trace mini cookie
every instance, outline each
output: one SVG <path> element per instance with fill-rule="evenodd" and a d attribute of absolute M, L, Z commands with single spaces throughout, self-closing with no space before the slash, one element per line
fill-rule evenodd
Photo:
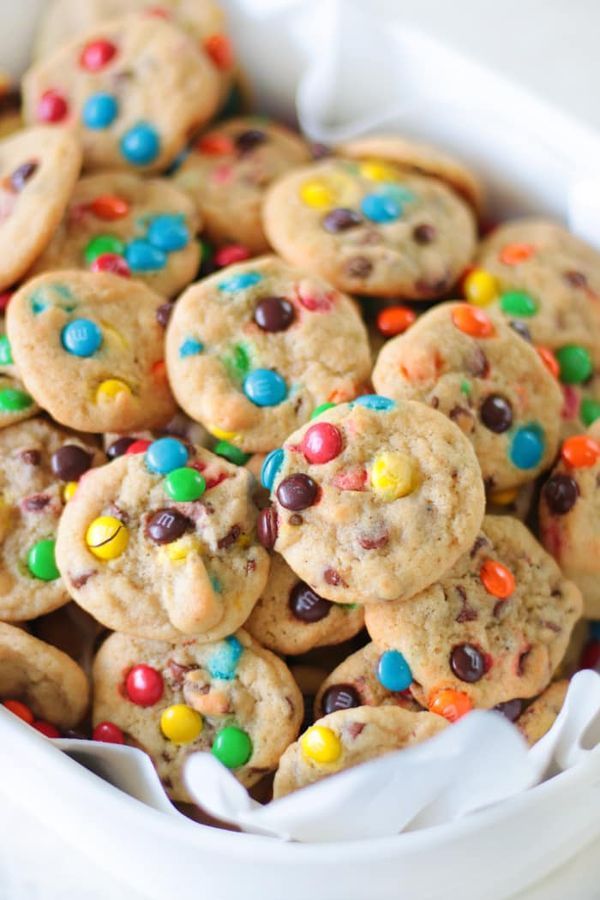
<path fill-rule="evenodd" d="M 204 641 L 216 640 L 235 630 L 246 620 L 266 583 L 269 565 L 268 554 L 255 542 L 256 511 L 250 499 L 250 474 L 243 468 L 234 466 L 206 451 L 170 437 L 159 439 L 140 452 L 129 452 L 90 474 L 83 481 L 61 519 L 56 550 L 58 564 L 71 597 L 106 627 L 139 636 L 164 640 L 181 640 L 184 635 L 196 635 Z"/>
<path fill-rule="evenodd" d="M 519 521 L 505 517 L 486 516 L 476 541 L 451 570 L 430 587 L 406 603 L 382 604 L 366 609 L 366 623 L 370 635 L 379 648 L 395 650 L 402 656 L 412 678 L 411 690 L 419 703 L 453 720 L 474 706 L 488 708 L 509 700 L 536 696 L 546 687 L 565 654 L 574 624 L 581 614 L 582 602 L 578 588 L 563 577 L 557 565 Z"/>
<path fill-rule="evenodd" d="M 480 214 L 484 203 L 484 193 L 482 184 L 472 171 L 457 159 L 435 147 L 392 134 L 385 134 L 358 138 L 339 145 L 335 149 L 336 154 L 376 166 L 385 162 L 394 163 L 403 169 L 422 175 L 427 175 L 445 182 Z"/>
<path fill-rule="evenodd" d="M 83 671 L 69 656 L 52 646 L 30 635 L 22 629 L 0 622 L 0 697 L 6 706 L 30 724 L 66 729 L 74 727 L 82 718 L 88 705 L 89 691 L 87 679 Z M 54 734 L 40 726 L 40 731 L 56 737 L 60 736 L 58 732 Z M 43 721 L 34 723 L 34 717 Z"/>
<path fill-rule="evenodd" d="M 322 598 L 308 585 L 299 579 L 280 556 L 275 554 L 272 560 L 269 578 L 262 594 L 244 627 L 262 644 L 277 653 L 293 655 L 304 653 L 315 647 L 342 643 L 357 634 L 364 625 L 364 613 L 359 605 L 336 604 Z"/>
<path fill-rule="evenodd" d="M 270 243 L 290 263 L 308 267 L 342 290 L 358 294 L 428 300 L 448 293 L 474 254 L 476 237 L 475 221 L 471 209 L 450 189 L 438 180 L 411 174 L 391 163 L 356 163 L 340 159 L 327 159 L 284 175 L 268 191 L 263 209 L 263 224 Z"/>
<path fill-rule="evenodd" d="M 290 745 L 281 758 L 275 777 L 273 789 L 274 800 L 340 771 L 348 769 L 358 764 L 422 742 L 442 731 L 447 724 L 442 717 L 425 712 L 416 713 L 396 707 L 360 707 L 355 709 L 339 710 L 320 719 L 303 734 L 298 741 Z"/>
<path fill-rule="evenodd" d="M 480 470 L 471 445 L 457 427 L 445 417 L 419 402 L 397 402 L 374 394 L 328 410 L 289 437 L 282 450 L 275 451 L 265 463 L 262 480 L 272 489 L 273 506 L 261 512 L 258 531 L 262 541 L 282 554 L 292 569 L 321 596 L 338 603 L 407 600 L 452 566 L 458 557 L 473 543 L 483 517 L 484 493 Z"/>
<path fill-rule="evenodd" d="M 80 170 L 82 156 L 78 142 L 68 131 L 37 127 L 19 131 L 0 141 L 0 290 L 9 287 L 21 278 L 50 241 L 62 217 Z"/>
<path fill-rule="evenodd" d="M 556 380 L 533 347 L 516 334 L 507 324 L 466 303 L 446 303 L 429 310 L 404 334 L 390 340 L 380 352 L 372 375 L 373 383 L 377 391 L 394 399 L 420 400 L 450 417 L 470 440 L 475 450 L 488 489 L 503 491 L 517 487 L 533 479 L 551 464 L 557 450 L 562 395 Z"/>
<path fill-rule="evenodd" d="M 465 294 L 477 305 L 492 305 L 520 328 L 527 330 L 535 343 L 556 351 L 561 381 L 566 384 L 579 384 L 585 382 L 600 363 L 600 254 L 555 222 L 535 219 L 521 219 L 498 227 L 481 245 L 477 258 L 477 270 L 465 280 Z"/>
<path fill-rule="evenodd" d="M 55 561 L 54 547 L 59 518 L 66 502 L 73 495 L 84 472 L 103 461 L 103 454 L 95 447 L 38 417 L 0 430 L 0 607 L 0 620 L 21 621 L 32 619 L 66 603 L 69 598 Z"/>
<path fill-rule="evenodd" d="M 261 223 L 261 207 L 266 188 L 277 178 L 296 166 L 307 163 L 310 159 L 310 152 L 306 143 L 295 133 L 280 125 L 260 117 L 240 117 L 221 123 L 202 135 L 193 145 L 189 154 L 174 176 L 175 183 L 187 192 L 196 204 L 206 224 L 206 235 L 218 244 L 241 243 L 253 256 L 270 249 Z"/>
<path fill-rule="evenodd" d="M 96 726 L 106 721 L 121 731 L 121 740 L 142 748 L 150 755 L 166 789 L 174 800 L 190 800 L 182 780 L 183 764 L 191 752 L 209 751 L 232 771 L 242 784 L 250 786 L 276 767 L 281 755 L 297 734 L 302 718 L 302 698 L 289 670 L 279 658 L 255 642 L 241 629 L 218 643 L 202 644 L 193 640 L 172 644 L 115 634 L 105 641 L 98 653 L 93 667 L 94 697 L 93 719 Z"/>
<path fill-rule="evenodd" d="M 581 590 L 584 598 L 586 616 L 595 619 L 600 617 L 600 426 L 597 422 L 588 432 L 572 436 L 563 442 L 558 463 L 541 491 L 539 514 L 541 541 L 559 564 L 564 573 L 576 583 Z"/>
<path fill-rule="evenodd" d="M 412 681 L 408 667 L 399 653 L 393 650 L 382 651 L 371 641 L 364 647 L 349 656 L 330 673 L 320 686 L 315 699 L 315 718 L 341 710 L 362 706 L 398 706 L 411 711 L 418 711 L 422 709 L 413 698 L 409 690 Z"/>
<path fill-rule="evenodd" d="M 308 420 L 314 409 L 325 402 L 353 399 L 369 379 L 371 363 L 365 327 L 353 302 L 317 278 L 293 269 L 275 257 L 265 257 L 225 269 L 189 288 L 177 302 L 167 330 L 167 362 L 169 378 L 180 406 L 193 418 L 201 422 L 216 437 L 227 440 L 245 452 L 266 452 L 278 446 L 289 433 Z"/>
<path fill-rule="evenodd" d="M 174 415 L 175 405 L 167 380 L 163 358 L 164 329 L 161 323 L 161 308 L 165 301 L 143 284 L 111 274 L 66 271 L 41 275 L 26 283 L 12 298 L 7 310 L 7 331 L 13 356 L 27 389 L 42 408 L 61 424 L 83 431 L 119 431 L 161 427 Z"/>
<path fill-rule="evenodd" d="M 157 172 L 174 160 L 194 131 L 210 119 L 218 107 L 220 88 L 218 73 L 205 52 L 189 37 L 157 16 L 132 15 L 100 23 L 63 46 L 28 70 L 23 79 L 24 116 L 27 122 L 68 125 L 82 142 L 85 168 L 90 169 L 115 168 Z"/>
<path fill-rule="evenodd" d="M 520 716 L 516 719 L 515 723 L 525 738 L 529 746 L 533 746 L 548 732 L 553 725 L 561 710 L 565 700 L 569 685 L 568 679 L 552 683 L 539 697 L 534 700 Z"/>
<path fill-rule="evenodd" d="M 106 271 L 142 280 L 160 294 L 169 297 L 179 292 L 196 277 L 200 260 L 200 251 L 195 236 L 200 227 L 200 221 L 192 202 L 165 179 L 143 179 L 132 174 L 118 172 L 84 177 L 77 184 L 62 222 L 45 251 L 37 260 L 30 275 L 60 269 L 90 268 L 94 271 Z"/>

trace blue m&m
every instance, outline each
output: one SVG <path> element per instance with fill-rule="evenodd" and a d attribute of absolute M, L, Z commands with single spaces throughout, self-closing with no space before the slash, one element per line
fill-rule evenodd
<path fill-rule="evenodd" d="M 219 291 L 226 292 L 234 292 L 238 290 L 242 290 L 252 286 L 262 281 L 262 275 L 256 272 L 246 272 L 231 276 L 218 284 Z"/>
<path fill-rule="evenodd" d="M 87 128 L 95 130 L 105 129 L 111 125 L 115 119 L 118 113 L 118 104 L 116 99 L 113 95 L 101 92 L 91 95 L 86 101 L 83 107 L 82 114 L 83 121 Z"/>
<path fill-rule="evenodd" d="M 518 429 L 513 435 L 509 450 L 509 457 L 511 461 L 517 468 L 525 470 L 534 468 L 539 465 L 543 457 L 545 449 L 545 444 L 543 432 L 540 426 L 535 424 L 529 424 Z"/>
<path fill-rule="evenodd" d="M 284 457 L 284 449 L 278 448 L 269 453 L 266 457 L 261 468 L 260 478 L 262 486 L 271 492 L 276 477 L 283 463 Z"/>
<path fill-rule="evenodd" d="M 171 437 L 164 437 L 153 442 L 148 448 L 145 455 L 145 462 L 149 471 L 160 474 L 166 474 L 178 468 L 184 467 L 188 460 L 189 454 L 187 449 L 183 443 L 175 438 Z"/>
<path fill-rule="evenodd" d="M 237 668 L 238 662 L 243 652 L 243 647 L 239 640 L 234 636 L 229 636 L 223 641 L 219 643 L 209 658 L 207 664 L 207 669 L 212 679 L 232 680 L 235 676 Z"/>
<path fill-rule="evenodd" d="M 255 406 L 264 407 L 276 406 L 285 400 L 288 392 L 286 383 L 282 376 L 273 370 L 260 368 L 254 370 L 247 375 L 243 383 L 243 393 Z"/>
<path fill-rule="evenodd" d="M 403 207 L 399 198 L 390 192 L 366 194 L 360 203 L 361 211 L 366 218 L 374 222 L 381 224 L 389 223 L 397 220 L 402 215 Z"/>
<path fill-rule="evenodd" d="M 151 244 L 146 240 L 139 238 L 131 241 L 126 245 L 125 252 L 125 258 L 127 263 L 132 271 L 156 271 L 164 268 L 167 262 L 167 257 L 164 252 Z"/>
<path fill-rule="evenodd" d="M 162 214 L 152 219 L 147 232 L 147 239 L 152 246 L 167 253 L 183 249 L 189 244 L 190 234 L 182 214 Z"/>
<path fill-rule="evenodd" d="M 127 161 L 135 165 L 146 165 L 152 163 L 160 154 L 160 139 L 157 130 L 148 122 L 139 122 L 127 131 L 120 140 L 120 149 L 121 153 Z"/>
<path fill-rule="evenodd" d="M 61 333 L 61 342 L 64 349 L 71 354 L 80 357 L 90 357 L 99 349 L 102 343 L 102 333 L 100 328 L 93 321 L 86 319 L 76 319 L 64 326 Z"/>
<path fill-rule="evenodd" d="M 204 348 L 203 343 L 193 338 L 186 338 L 181 344 L 179 348 L 179 358 L 185 358 L 201 354 Z"/>
<path fill-rule="evenodd" d="M 357 398 L 351 403 L 351 406 L 359 405 L 372 410 L 379 411 L 387 411 L 395 408 L 396 404 L 394 400 L 383 396 L 372 394 L 374 395 L 364 395 Z"/>
<path fill-rule="evenodd" d="M 412 674 L 409 666 L 404 657 L 399 651 L 393 650 L 387 650 L 380 657 L 377 670 L 377 677 L 382 686 L 391 691 L 396 692 L 406 690 L 411 684 L 413 680 Z"/>

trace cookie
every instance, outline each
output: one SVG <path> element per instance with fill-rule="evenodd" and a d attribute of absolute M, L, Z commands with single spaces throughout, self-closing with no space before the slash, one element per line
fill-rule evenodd
<path fill-rule="evenodd" d="M 566 384 L 579 384 L 585 382 L 600 363 L 600 253 L 555 222 L 532 218 L 513 221 L 496 228 L 481 245 L 476 260 L 477 269 L 465 281 L 465 295 L 478 305 L 490 305 L 490 309 L 497 309 L 520 328 L 527 331 L 535 343 L 555 351 L 559 367 L 561 381 Z"/>
<path fill-rule="evenodd" d="M 142 748 L 150 755 L 166 790 L 174 800 L 190 800 L 181 775 L 187 756 L 196 751 L 209 751 L 233 772 L 242 784 L 250 786 L 276 767 L 281 755 L 297 734 L 302 716 L 302 697 L 288 669 L 278 657 L 261 647 L 241 629 L 221 641 L 207 644 L 192 640 L 177 644 L 135 638 L 117 633 L 108 638 L 98 652 L 93 668 L 94 694 L 93 719 L 95 725 L 106 721 L 120 729 L 126 742 Z"/>
<path fill-rule="evenodd" d="M 42 127 L 35 127 L 16 132 L 0 141 L 0 290 L 10 287 L 22 277 L 48 244 L 63 215 L 80 170 L 82 158 L 81 150 L 77 141 L 69 132 Z"/>
<path fill-rule="evenodd" d="M 103 462 L 103 455 L 96 447 L 40 418 L 35 418 L 1 429 L 0 434 L 0 562 L 0 620 L 17 622 L 35 618 L 68 602 L 69 597 L 55 562 L 55 541 L 59 519 L 65 505 L 78 487 L 77 483 L 86 470 Z"/>
<path fill-rule="evenodd" d="M 13 295 L 7 310 L 7 332 L 13 357 L 29 393 L 59 423 L 81 431 L 97 432 L 160 428 L 174 415 L 176 408 L 167 380 L 163 359 L 164 328 L 161 322 L 161 309 L 165 300 L 140 282 L 105 273 L 92 273 L 72 270 L 45 274 L 32 279 Z"/>
<path fill-rule="evenodd" d="M 295 170 L 279 179 L 267 192 L 263 209 L 263 223 L 268 240 L 278 253 L 293 264 L 309 268 L 343 291 L 381 297 L 401 297 L 419 300 L 434 299 L 448 293 L 472 258 L 477 234 L 472 210 L 446 185 L 434 179 L 412 174 L 391 163 L 357 163 L 346 160 L 329 158 Z"/>
<path fill-rule="evenodd" d="M 275 554 L 272 559 L 269 578 L 261 596 L 244 626 L 254 638 L 267 648 L 283 655 L 295 655 L 305 653 L 315 647 L 342 643 L 357 634 L 364 626 L 364 613 L 359 605 L 335 604 L 321 597 L 304 582 L 299 579 L 280 556 Z"/>
<path fill-rule="evenodd" d="M 196 205 L 204 221 L 207 236 L 217 244 L 241 243 L 252 256 L 268 251 L 269 245 L 264 233 L 261 220 L 261 208 L 266 189 L 274 180 L 295 167 L 310 161 L 310 150 L 300 136 L 283 126 L 262 117 L 248 116 L 231 119 L 214 126 L 195 141 L 181 166 L 174 175 L 174 182 L 187 192 Z"/>
<path fill-rule="evenodd" d="M 52 646 L 28 634 L 25 630 L 0 622 L 0 696 L 5 706 L 36 727 L 40 725 L 39 731 L 58 737 L 59 733 L 52 733 L 57 728 L 68 729 L 77 725 L 86 711 L 89 699 L 89 691 L 87 679 L 83 671 L 69 656 Z M 55 726 L 50 730 L 46 730 L 49 726 Z"/>
<path fill-rule="evenodd" d="M 269 565 L 268 555 L 255 539 L 256 510 L 250 499 L 250 474 L 242 467 L 235 467 L 207 451 L 170 437 L 159 439 L 141 452 L 129 452 L 90 474 L 83 480 L 61 519 L 55 556 L 69 592 L 75 601 L 108 628 L 152 639 L 180 641 L 187 634 L 209 642 L 231 633 L 246 620 L 266 583 Z"/>
<path fill-rule="evenodd" d="M 569 686 L 568 679 L 552 683 L 539 697 L 535 699 L 517 719 L 515 723 L 530 746 L 538 742 L 552 727 L 562 708 Z"/>
<path fill-rule="evenodd" d="M 195 238 L 201 223 L 195 208 L 185 195 L 164 179 L 143 179 L 133 174 L 114 172 L 84 177 L 77 183 L 63 219 L 46 249 L 35 263 L 29 275 L 65 269 L 90 269 L 94 271 L 106 271 L 142 280 L 159 294 L 169 298 L 182 290 L 197 276 L 200 260 L 199 246 Z"/>
<path fill-rule="evenodd" d="M 447 415 L 472 442 L 488 490 L 502 491 L 515 488 L 530 481 L 551 464 L 558 446 L 562 394 L 556 380 L 535 350 L 498 317 L 492 318 L 484 311 L 465 303 L 445 303 L 429 310 L 405 333 L 387 342 L 379 354 L 372 375 L 373 384 L 378 392 L 394 399 L 420 400 Z"/>
<path fill-rule="evenodd" d="M 212 117 L 219 104 L 219 76 L 208 56 L 190 37 L 159 17 L 137 14 L 99 23 L 30 68 L 22 80 L 24 115 L 27 122 L 66 126 L 81 140 L 85 169 L 133 169 L 154 173 L 164 168 L 175 159 L 193 133 Z"/>
<path fill-rule="evenodd" d="M 470 205 L 478 215 L 482 214 L 484 203 L 484 189 L 478 177 L 459 160 L 438 148 L 394 134 L 382 134 L 352 139 L 334 148 L 337 155 L 373 165 L 380 165 L 384 162 L 396 164 L 401 168 L 417 174 L 430 176 L 446 183 Z"/>
<path fill-rule="evenodd" d="M 586 616 L 593 619 L 600 618 L 600 426 L 597 422 L 588 432 L 572 436 L 563 442 L 558 462 L 542 489 L 540 499 L 539 516 L 541 541 L 556 560 L 567 577 L 571 578 L 581 590 L 584 598 Z"/>
<path fill-rule="evenodd" d="M 167 329 L 167 364 L 170 381 L 179 405 L 194 419 L 202 423 L 217 438 L 227 440 L 245 452 L 267 452 L 281 444 L 288 434 L 307 421 L 315 408 L 324 403 L 351 399 L 363 390 L 370 373 L 371 364 L 365 327 L 353 302 L 320 279 L 290 267 L 275 257 L 264 257 L 230 267 L 190 287 L 177 302 Z"/>
<path fill-rule="evenodd" d="M 416 713 L 397 707 L 360 707 L 355 709 L 339 710 L 320 719 L 303 734 L 297 742 L 291 744 L 282 756 L 275 776 L 273 792 L 276 799 L 340 771 L 348 769 L 360 763 L 380 757 L 390 752 L 418 744 L 436 735 L 446 727 L 446 723 L 442 717 L 425 712 Z"/>
<path fill-rule="evenodd" d="M 480 470 L 471 445 L 459 429 L 443 415 L 415 401 L 393 401 L 375 394 L 327 410 L 295 433 L 265 462 L 263 480 L 271 488 L 273 505 L 261 512 L 258 531 L 262 541 L 282 554 L 293 571 L 323 598 L 340 603 L 406 600 L 441 576 L 474 541 L 483 516 L 484 494 Z"/>
<path fill-rule="evenodd" d="M 407 679 L 408 671 L 398 658 L 399 654 L 394 651 L 382 651 L 371 641 L 364 647 L 349 656 L 331 672 L 321 684 L 315 698 L 315 719 L 340 710 L 364 706 L 397 706 L 415 712 L 422 709 L 413 698 L 409 690 L 410 683 Z"/>
<path fill-rule="evenodd" d="M 581 614 L 582 602 L 578 588 L 564 577 L 555 562 L 542 548 L 522 523 L 514 518 L 486 516 L 480 532 L 472 546 L 446 575 L 406 603 L 372 605 L 366 611 L 366 626 L 373 640 L 380 649 L 394 650 L 402 657 L 412 679 L 411 691 L 419 703 L 452 719 L 474 707 L 490 708 L 504 702 L 536 696 L 545 689 L 565 654 L 573 627 Z"/>
<path fill-rule="evenodd" d="M 163 0 L 157 5 L 148 0 L 59 0 L 50 0 L 42 14 L 37 31 L 33 54 L 35 60 L 50 56 L 64 43 L 110 19 L 130 13 L 143 13 L 171 22 L 189 35 L 192 40 L 205 51 L 216 71 L 220 86 L 220 94 L 224 96 L 230 87 L 234 66 L 232 48 L 225 31 L 226 24 L 223 12 L 213 0 Z M 100 50 L 99 61 L 103 57 Z"/>

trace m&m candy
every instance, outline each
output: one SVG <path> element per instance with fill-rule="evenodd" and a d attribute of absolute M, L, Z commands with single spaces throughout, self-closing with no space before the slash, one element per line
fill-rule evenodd
<path fill-rule="evenodd" d="M 122 256 L 125 249 L 125 243 L 114 235 L 106 234 L 101 234 L 95 236 L 89 241 L 84 250 L 84 257 L 87 264 L 91 266 L 98 257 L 108 255 Z"/>
<path fill-rule="evenodd" d="M 394 692 L 403 691 L 410 687 L 413 680 L 412 674 L 409 666 L 404 656 L 399 651 L 393 650 L 387 650 L 380 656 L 377 669 L 377 676 L 380 683 L 387 689 Z"/>
<path fill-rule="evenodd" d="M 519 469 L 528 469 L 537 467 L 542 459 L 545 449 L 545 442 L 542 430 L 538 425 L 532 424 L 521 427 L 514 432 L 509 449 L 509 457 L 512 463 Z"/>
<path fill-rule="evenodd" d="M 415 461 L 407 455 L 402 453 L 387 451 L 375 457 L 370 472 L 370 483 L 375 494 L 384 501 L 390 502 L 406 496 L 415 490 L 417 483 L 417 475 Z"/>
<path fill-rule="evenodd" d="M 479 308 L 466 304 L 458 304 L 452 311 L 451 315 L 453 323 L 458 330 L 472 337 L 491 337 L 495 332 L 493 324 L 488 315 Z"/>
<path fill-rule="evenodd" d="M 2 705 L 20 719 L 28 724 L 33 724 L 34 719 L 34 715 L 29 706 L 20 701 L 11 699 L 7 699 L 2 702 Z"/>
<path fill-rule="evenodd" d="M 128 673 L 125 682 L 125 688 L 128 698 L 135 704 L 144 707 L 152 706 L 160 700 L 164 691 L 164 683 L 161 673 L 154 668 L 145 664 L 139 664 L 132 667 Z"/>
<path fill-rule="evenodd" d="M 185 445 L 177 439 L 172 437 L 165 437 L 152 442 L 146 451 L 145 462 L 149 471 L 161 474 L 167 474 L 173 470 L 185 466 L 188 460 L 189 453 Z"/>
<path fill-rule="evenodd" d="M 98 325 L 94 322 L 88 319 L 76 319 L 63 327 L 61 334 L 61 342 L 64 349 L 69 353 L 76 356 L 86 358 L 95 354 L 102 344 L 103 339 L 102 332 Z"/>
<path fill-rule="evenodd" d="M 136 238 L 127 244 L 125 250 L 125 259 L 127 264 L 131 271 L 158 271 L 166 267 L 167 261 L 167 255 L 160 249 L 149 243 L 146 239 L 140 238 Z"/>
<path fill-rule="evenodd" d="M 125 737 L 120 727 L 109 721 L 104 721 L 97 724 L 93 730 L 92 735 L 92 739 L 96 741 L 108 743 L 121 744 L 125 744 Z"/>
<path fill-rule="evenodd" d="M 415 312 L 409 308 L 404 306 L 394 306 L 383 309 L 378 313 L 376 322 L 379 332 L 386 337 L 392 337 L 403 333 L 415 322 L 417 317 Z"/>
<path fill-rule="evenodd" d="M 489 559 L 485 561 L 480 570 L 480 578 L 483 585 L 488 593 L 500 599 L 507 599 L 514 592 L 516 584 L 515 579 L 512 573 L 508 568 L 498 561 Z"/>
<path fill-rule="evenodd" d="M 326 726 L 314 725 L 308 729 L 300 739 L 300 746 L 303 756 L 309 761 L 324 764 L 332 764 L 338 761 L 342 754 L 342 745 L 340 739 L 334 731 Z"/>
<path fill-rule="evenodd" d="M 116 46 L 110 41 L 103 39 L 99 39 L 88 42 L 84 47 L 80 55 L 79 63 L 81 67 L 91 72 L 96 72 L 106 67 L 116 54 L 117 50 Z"/>
<path fill-rule="evenodd" d="M 164 485 L 165 493 L 173 500 L 177 502 L 192 502 L 200 498 L 206 489 L 206 482 L 201 473 L 194 468 L 190 467 L 181 467 L 170 470 L 165 480 Z"/>
<path fill-rule="evenodd" d="M 286 399 L 288 393 L 288 389 L 285 381 L 281 375 L 274 370 L 260 368 L 254 370 L 247 375 L 243 383 L 243 391 L 246 397 L 255 405 L 261 407 L 269 407 L 278 405 Z"/>
<path fill-rule="evenodd" d="M 485 307 L 489 305 L 496 299 L 499 288 L 498 282 L 494 275 L 482 269 L 474 269 L 464 278 L 463 287 L 464 294 L 469 303 L 479 307 Z"/>
<path fill-rule="evenodd" d="M 104 129 L 110 126 L 118 115 L 118 104 L 116 99 L 113 95 L 106 93 L 97 93 L 90 96 L 86 101 L 83 107 L 82 114 L 83 121 L 87 128 L 95 130 L 99 130 Z"/>
<path fill-rule="evenodd" d="M 578 345 L 567 345 L 557 350 L 555 354 L 558 362 L 560 372 L 559 373 L 560 380 L 565 384 L 580 384 L 588 380 L 593 373 L 593 364 L 590 353 L 586 348 Z"/>
<path fill-rule="evenodd" d="M 428 707 L 431 712 L 442 716 L 451 722 L 455 722 L 463 716 L 472 710 L 473 706 L 472 702 L 468 695 L 462 692 L 451 689 L 442 689 L 432 692 L 429 698 Z"/>
<path fill-rule="evenodd" d="M 120 142 L 120 151 L 124 158 L 133 165 L 140 166 L 151 164 L 160 155 L 160 138 L 156 129 L 153 125 L 147 122 L 139 122 L 125 132 Z"/>
<path fill-rule="evenodd" d="M 168 253 L 184 249 L 190 241 L 190 233 L 182 214 L 162 214 L 153 218 L 147 232 L 147 240 L 155 248 Z"/>
<path fill-rule="evenodd" d="M 502 311 L 508 315 L 523 317 L 530 317 L 536 315 L 538 308 L 538 303 L 531 295 L 523 291 L 507 291 L 500 296 L 500 307 Z"/>
<path fill-rule="evenodd" d="M 131 394 L 131 388 L 124 382 L 119 379 L 108 379 L 102 382 L 101 382 L 96 391 L 96 401 L 101 402 L 114 400 L 119 394 Z"/>
<path fill-rule="evenodd" d="M 285 455 L 283 449 L 277 448 L 269 453 L 265 458 L 262 465 L 260 475 L 261 483 L 264 488 L 271 491 L 276 477 L 283 463 Z"/>
<path fill-rule="evenodd" d="M 561 450 L 561 455 L 564 462 L 572 468 L 588 468 L 595 465 L 600 457 L 600 442 L 592 437 L 583 434 L 573 436 L 564 441 Z"/>
<path fill-rule="evenodd" d="M 174 704 L 164 710 L 160 718 L 160 727 L 163 734 L 166 738 L 176 744 L 185 744 L 193 741 L 201 734 L 203 727 L 203 719 L 199 713 L 186 704 Z"/>
<path fill-rule="evenodd" d="M 301 449 L 307 461 L 313 464 L 326 464 L 340 455 L 343 445 L 342 434 L 336 426 L 330 423 L 322 422 L 311 426 L 306 432 L 302 440 Z"/>
<path fill-rule="evenodd" d="M 226 726 L 217 733 L 211 749 L 212 754 L 227 768 L 234 769 L 246 764 L 249 760 L 253 751 L 251 738 L 244 730 L 236 726 Z"/>
<path fill-rule="evenodd" d="M 31 575 L 40 580 L 45 581 L 53 581 L 60 577 L 60 573 L 57 567 L 55 557 L 55 539 L 44 539 L 35 543 L 30 549 L 27 556 L 27 566 Z"/>
<path fill-rule="evenodd" d="M 85 539 L 87 547 L 93 555 L 102 560 L 110 560 L 119 557 L 126 549 L 130 535 L 125 525 L 118 519 L 112 516 L 100 516 L 92 521 L 87 529 Z"/>

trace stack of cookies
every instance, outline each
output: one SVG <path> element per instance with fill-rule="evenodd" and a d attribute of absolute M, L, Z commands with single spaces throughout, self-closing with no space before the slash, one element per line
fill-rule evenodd
<path fill-rule="evenodd" d="M 0 694 L 5 706 L 48 736 L 73 735 L 140 747 L 150 755 L 172 800 L 189 801 L 182 772 L 190 752 L 209 751 L 261 797 L 280 796 L 361 762 L 429 739 L 477 707 L 505 715 L 534 744 L 557 717 L 589 632 L 579 618 L 600 618 L 600 254 L 554 222 L 528 219 L 488 226 L 483 189 L 470 169 L 442 152 L 395 135 L 371 136 L 332 149 L 314 145 L 282 124 L 248 112 L 222 14 L 211 0 L 164 0 L 158 7 L 141 0 L 53 0 L 41 24 L 33 63 L 22 83 L 22 125 L 0 141 L 0 483 Z M 584 652 L 587 665 L 599 660 L 597 628 Z"/>

